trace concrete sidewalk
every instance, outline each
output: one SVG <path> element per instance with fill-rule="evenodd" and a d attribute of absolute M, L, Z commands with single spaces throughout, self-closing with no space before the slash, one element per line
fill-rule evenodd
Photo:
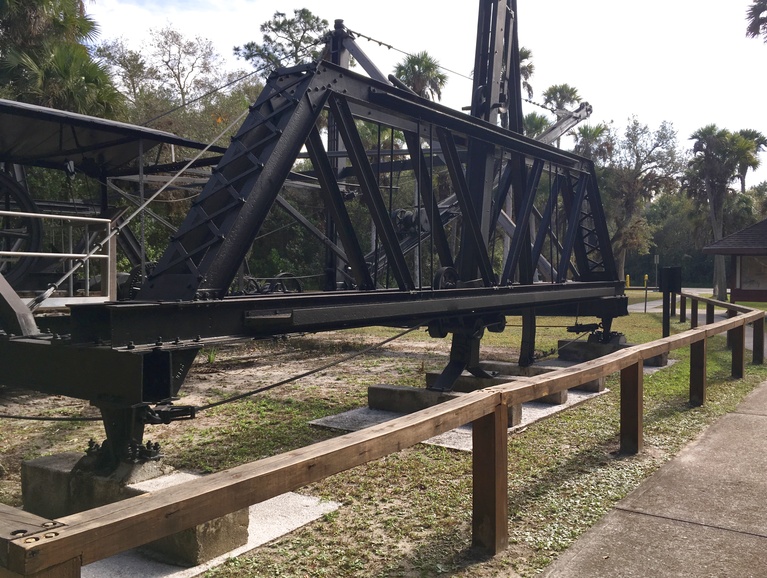
<path fill-rule="evenodd" d="M 595 526 L 574 543 L 543 575 L 547 578 L 691 577 L 742 578 L 767 576 L 767 383 L 764 383 L 743 400 L 735 411 L 724 416 L 623 500 Z"/>

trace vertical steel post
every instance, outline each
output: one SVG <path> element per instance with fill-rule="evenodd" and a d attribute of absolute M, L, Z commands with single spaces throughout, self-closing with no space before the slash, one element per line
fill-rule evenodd
<path fill-rule="evenodd" d="M 140 247 L 140 275 L 142 286 L 146 278 L 146 248 L 145 213 L 143 210 L 140 215 L 140 236 L 141 240 Z M 139 154 L 138 158 L 139 164 L 139 182 L 140 206 L 144 206 L 145 200 L 144 173 L 143 148 L 143 139 L 139 139 Z"/>
<path fill-rule="evenodd" d="M 350 55 L 344 44 L 344 39 L 349 36 L 342 20 L 336 20 L 333 33 L 329 42 L 330 61 L 347 69 L 350 64 Z M 345 149 L 339 134 L 335 118 L 331 113 L 328 117 L 328 148 L 330 161 L 334 174 L 337 175 L 341 165 L 346 163 L 334 154 Z M 325 291 L 331 291 L 336 289 L 338 278 L 338 258 L 335 252 L 326 246 L 325 255 Z M 336 224 L 333 218 L 333 212 L 326 206 L 325 215 L 325 236 L 334 243 L 338 243 Z M 376 246 L 371 248 L 375 250 Z"/>

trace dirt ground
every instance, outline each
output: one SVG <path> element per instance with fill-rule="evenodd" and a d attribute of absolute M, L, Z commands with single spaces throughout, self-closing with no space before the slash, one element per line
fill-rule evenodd
<path fill-rule="evenodd" d="M 355 354 L 397 334 L 398 330 L 378 329 L 372 334 L 338 331 L 271 341 L 242 342 L 205 349 L 199 353 L 175 403 L 198 407 L 286 380 L 326 365 L 331 365 L 320 372 L 269 391 L 270 398 L 300 400 L 310 399 L 342 404 L 340 400 L 364 406 L 367 385 L 381 383 L 423 385 L 426 371 L 440 371 L 448 361 L 450 339 L 429 339 L 426 335 L 415 334 L 394 341 L 352 359 Z M 100 442 L 105 437 L 100 421 L 82 423 L 4 419 L 0 431 L 0 502 L 16 506 L 21 504 L 20 464 L 23 460 L 60 452 L 85 451 L 90 438 Z M 86 417 L 98 420 L 99 412 L 86 401 L 62 396 L 54 396 L 0 386 L 0 415 L 52 418 L 69 417 Z M 164 426 L 147 427 L 145 439 L 167 442 L 182 434 L 190 422 L 179 422 Z M 483 347 L 483 359 L 513 360 L 514 352 L 505 347 Z M 229 418 L 218 415 L 201 414 L 193 423 L 200 428 L 212 428 Z"/>

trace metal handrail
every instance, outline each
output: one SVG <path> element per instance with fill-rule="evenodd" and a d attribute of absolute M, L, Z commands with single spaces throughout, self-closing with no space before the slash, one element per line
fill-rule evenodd
<path fill-rule="evenodd" d="M 37 251 L 0 251 L 0 260 L 6 260 L 10 258 L 24 258 L 56 259 L 61 261 L 80 262 L 85 264 L 86 288 L 86 297 L 89 297 L 90 272 L 87 263 L 90 258 L 106 261 L 106 271 L 101 277 L 105 282 L 102 286 L 102 295 L 106 295 L 109 300 L 116 300 L 116 276 L 114 243 L 110 242 L 102 243 L 95 243 L 96 247 L 103 248 L 104 252 L 90 251 L 90 244 L 86 249 L 89 253 L 72 253 L 72 226 L 77 224 L 85 226 L 86 236 L 88 232 L 88 225 L 96 225 L 95 229 L 104 228 L 108 236 L 111 232 L 112 221 L 107 218 L 75 216 L 56 214 L 21 212 L 0 210 L 0 217 L 9 217 L 59 221 L 69 225 L 69 251 L 60 253 Z M 73 285 L 70 280 L 69 296 L 73 297 Z"/>
<path fill-rule="evenodd" d="M 47 219 L 77 222 L 106 224 L 110 224 L 111 220 L 106 218 L 88 217 L 55 214 L 41 213 L 34 213 L 11 211 L 4 211 L 0 210 L 0 216 L 32 218 Z"/>

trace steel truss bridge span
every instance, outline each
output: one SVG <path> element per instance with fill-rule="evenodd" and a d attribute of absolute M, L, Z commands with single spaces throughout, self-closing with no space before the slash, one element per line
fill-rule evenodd
<path fill-rule="evenodd" d="M 617 273 L 592 161 L 522 136 L 515 1 L 481 0 L 474 88 L 470 115 L 456 112 L 387 82 L 378 72 L 366 77 L 342 66 L 354 44 L 348 32 L 337 24 L 330 51 L 332 60 L 275 71 L 165 251 L 133 301 L 72 307 L 69 317 L 37 323 L 0 275 L 0 357 L 17 363 L 2 364 L 1 383 L 88 399 L 101 410 L 108 436 L 102 463 L 108 469 L 140 447 L 145 424 L 192 417 L 168 401 L 177 395 L 196 353 L 207 343 L 228 339 L 263 337 L 373 325 L 426 326 L 433 337 L 452 336 L 450 359 L 435 387 L 448 390 L 465 369 L 482 376 L 478 353 L 483 330 L 502 331 L 507 314 L 522 316 L 521 365 L 534 362 L 536 314 L 598 317 L 607 337 L 614 318 L 627 314 L 627 302 Z M 325 291 L 293 292 L 283 283 L 283 293 L 228 297 L 242 264 L 274 206 L 286 211 L 322 241 L 326 257 L 313 264 Z M 322 217 L 301 215 L 281 194 L 303 155 L 311 162 L 306 174 L 318 186 L 310 188 Z M 404 228 L 402 206 L 394 204 L 391 184 L 395 166 L 411 175 L 415 194 L 406 201 L 414 216 Z M 378 133 L 377 150 L 372 152 L 365 127 Z M 508 109 L 508 129 L 501 127 L 500 109 Z M 393 143 L 382 147 L 380 134 L 390 134 Z M 499 250 L 501 230 L 508 235 L 505 249 Z"/>

